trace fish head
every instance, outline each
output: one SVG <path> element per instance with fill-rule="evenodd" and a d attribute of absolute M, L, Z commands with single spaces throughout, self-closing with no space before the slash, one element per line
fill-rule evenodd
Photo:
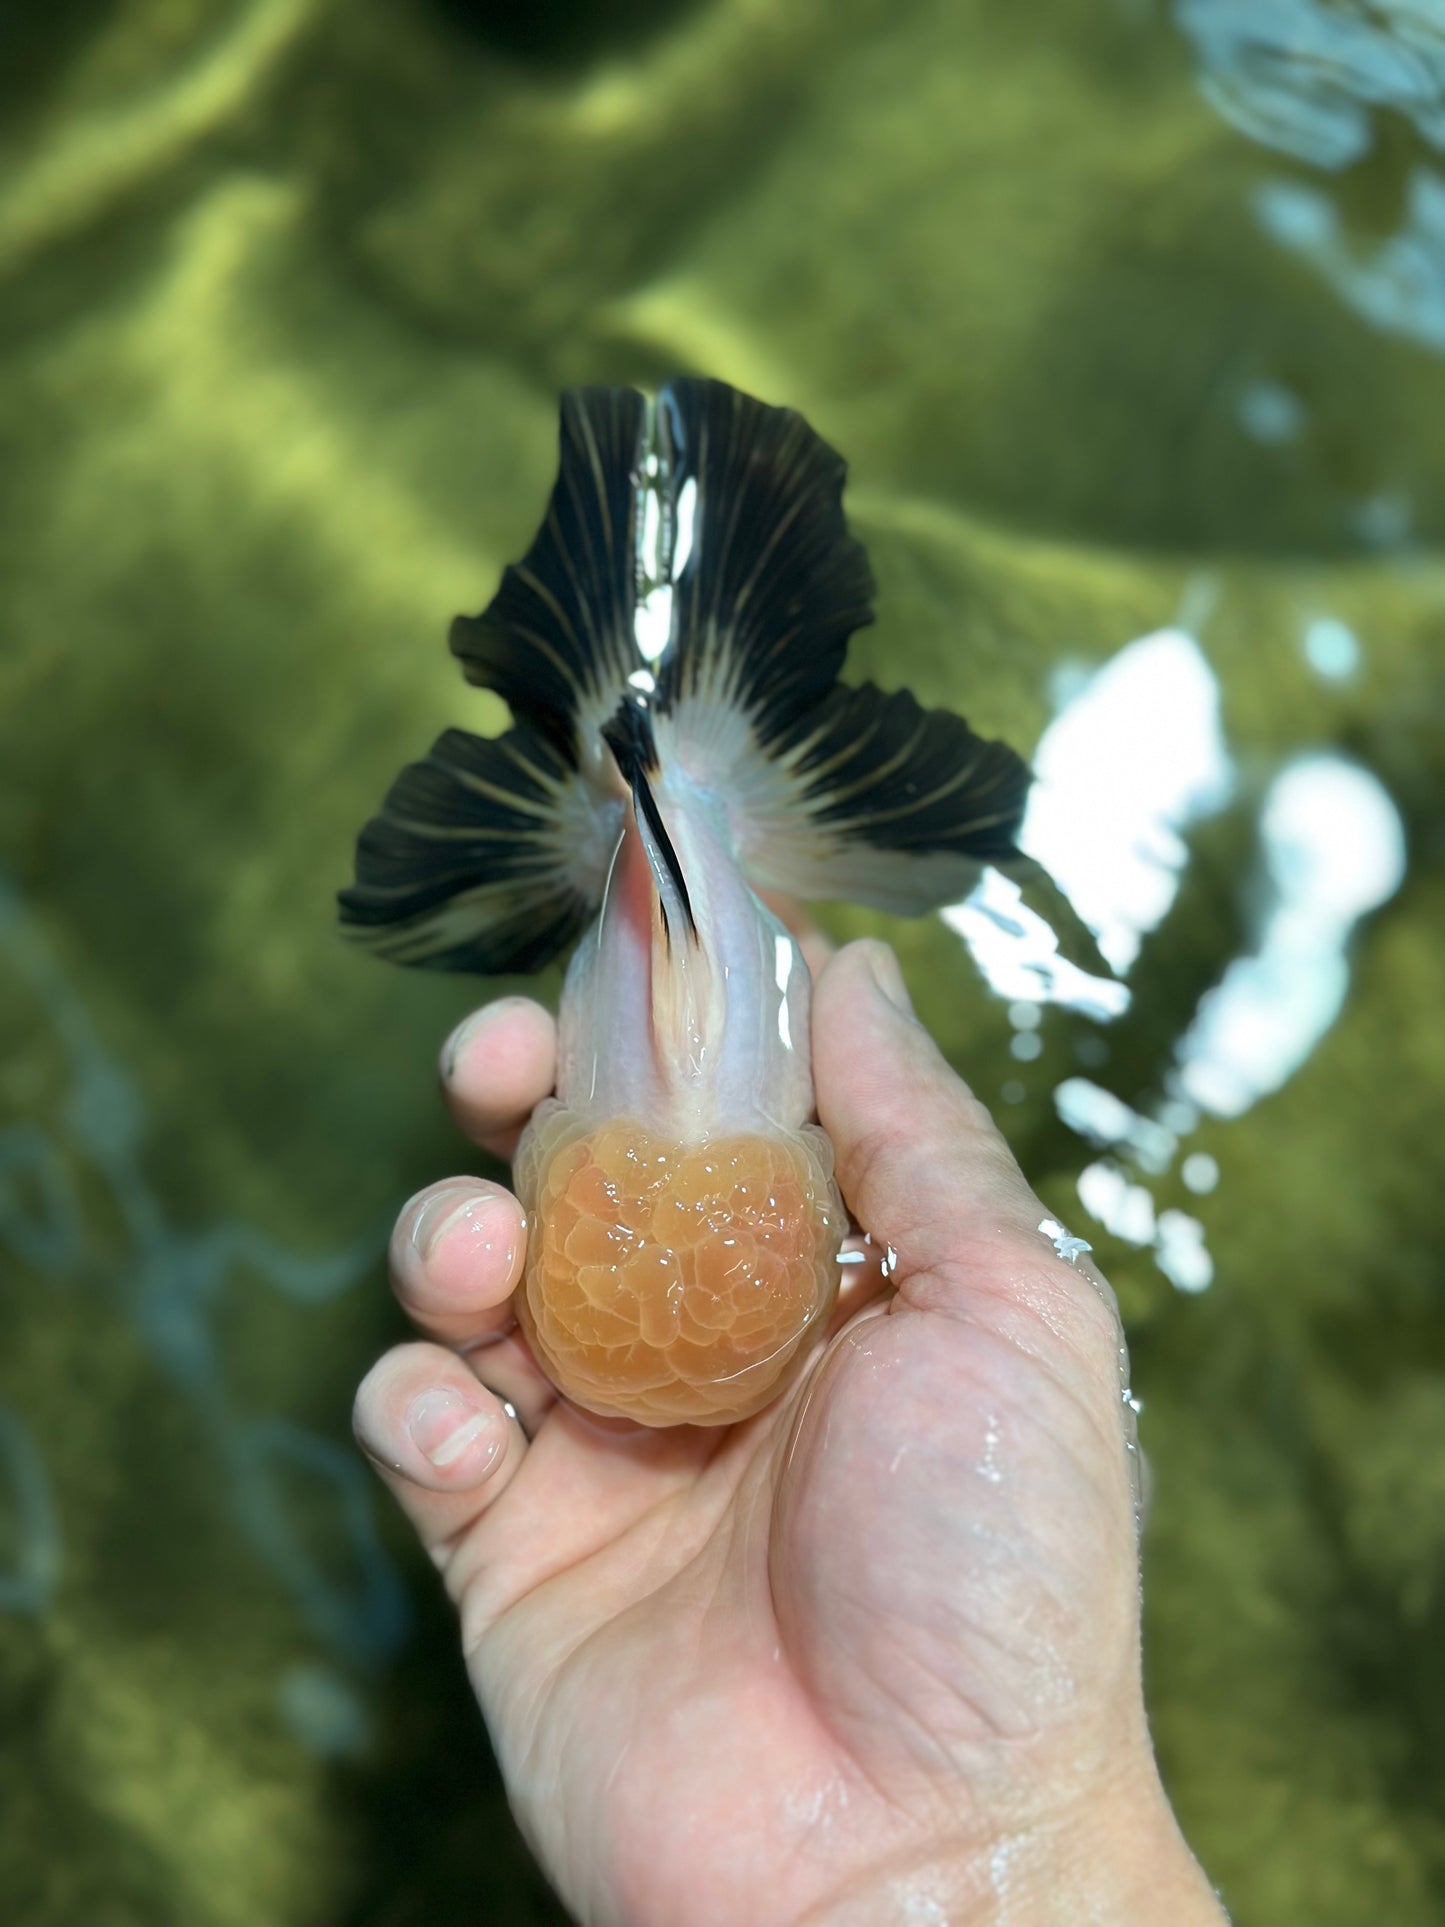
<path fill-rule="evenodd" d="M 737 861 L 725 803 L 674 765 L 630 798 L 611 862 L 599 917 L 571 958 L 560 1006 L 558 1094 L 564 1103 L 593 1117 L 634 1116 L 686 1142 L 720 1131 L 797 1129 L 813 1109 L 809 1048 L 811 977 L 797 941 L 749 883 Z"/>

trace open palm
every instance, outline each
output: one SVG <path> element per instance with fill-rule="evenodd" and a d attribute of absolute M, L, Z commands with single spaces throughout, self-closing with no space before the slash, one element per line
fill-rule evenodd
<path fill-rule="evenodd" d="M 849 1278 L 831 1336 L 790 1393 L 756 1418 L 728 1430 L 644 1431 L 592 1419 L 555 1400 L 505 1311 L 522 1264 L 525 1229 L 511 1196 L 478 1180 L 454 1180 L 414 1199 L 399 1224 L 392 1269 L 404 1304 L 437 1342 L 400 1347 L 377 1365 L 358 1395 L 357 1432 L 415 1521 L 457 1600 L 472 1675 L 519 1821 L 561 1894 L 581 1920 L 653 1927 L 735 1923 L 1056 1920 L 1219 1920 L 1219 1914 L 1175 1831 L 1154 1772 L 1140 1696 L 1135 1508 L 1117 1315 L 1102 1279 L 1056 1256 L 1036 1201 L 995 1129 L 912 1017 L 890 952 L 855 944 L 825 966 L 816 989 L 813 1046 L 820 1117 L 834 1140 L 843 1195 L 874 1243 Z M 552 1081 L 551 1023 L 537 1006 L 511 999 L 462 1033 L 446 1080 L 458 1115 L 481 1141 L 503 1145 Z"/>

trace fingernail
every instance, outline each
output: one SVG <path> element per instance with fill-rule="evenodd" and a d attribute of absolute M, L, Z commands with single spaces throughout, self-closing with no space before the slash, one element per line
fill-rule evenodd
<path fill-rule="evenodd" d="M 492 1426 L 492 1415 L 471 1403 L 461 1392 L 451 1388 L 436 1388 L 418 1395 L 408 1408 L 405 1424 L 408 1435 L 431 1464 L 440 1470 L 455 1464 L 472 1444 Z M 498 1438 L 493 1440 L 484 1469 L 489 1469 L 501 1450 L 502 1441 Z"/>
<path fill-rule="evenodd" d="M 484 1196 L 473 1185 L 449 1186 L 431 1196 L 416 1215 L 411 1225 L 410 1240 L 414 1252 L 422 1260 L 429 1259 L 444 1233 L 458 1221 L 472 1216 Z"/>
<path fill-rule="evenodd" d="M 878 988 L 889 1003 L 904 1014 L 911 1017 L 914 1013 L 904 977 L 893 949 L 885 943 L 875 941 L 869 944 L 868 967 Z"/>
<path fill-rule="evenodd" d="M 441 1074 L 444 1082 L 450 1083 L 464 1054 L 502 1012 L 521 999 L 504 997 L 475 1011 L 456 1027 L 444 1043 L 441 1054 Z"/>

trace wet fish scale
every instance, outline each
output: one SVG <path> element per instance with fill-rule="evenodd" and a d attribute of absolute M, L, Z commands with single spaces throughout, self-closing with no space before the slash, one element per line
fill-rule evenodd
<path fill-rule="evenodd" d="M 564 1112 L 556 1116 L 520 1175 L 535 1198 L 531 1256 L 517 1305 L 522 1329 L 560 1390 L 592 1409 L 651 1423 L 725 1423 L 747 1416 L 772 1398 L 805 1337 L 830 1311 L 837 1287 L 836 1254 L 842 1231 L 826 1141 L 815 1128 L 774 1138 L 756 1132 L 718 1136 L 700 1146 L 672 1147 L 636 1120 L 615 1120 L 580 1135 L 577 1121 Z"/>

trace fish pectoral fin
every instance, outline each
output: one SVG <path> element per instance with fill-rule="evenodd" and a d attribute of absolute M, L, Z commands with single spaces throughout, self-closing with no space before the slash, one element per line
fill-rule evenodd
<path fill-rule="evenodd" d="M 901 915 L 919 914 L 966 895 L 983 864 L 1019 861 L 1016 841 L 1031 778 L 1027 765 L 1008 745 L 980 737 L 965 720 L 947 711 L 924 710 L 908 691 L 887 693 L 870 684 L 855 688 L 838 686 L 783 739 L 766 746 L 754 740 L 745 761 L 735 760 L 732 789 L 742 861 L 754 884 L 809 899 L 836 898 Z"/>
<path fill-rule="evenodd" d="M 451 729 L 439 738 L 425 760 L 405 767 L 357 842 L 355 883 L 338 895 L 343 929 L 349 938 L 395 962 L 486 974 L 532 971 L 545 964 L 581 932 L 600 904 L 624 806 L 620 800 L 602 801 L 552 741 L 523 725 L 493 740 Z"/>
<path fill-rule="evenodd" d="M 469 681 L 501 694 L 516 717 L 557 744 L 574 762 L 589 748 L 643 662 L 634 636 L 637 587 L 636 473 L 648 428 L 648 407 L 643 395 L 629 388 L 581 388 L 565 392 L 560 407 L 558 472 L 545 517 L 525 556 L 505 570 L 498 592 L 479 616 L 455 618 L 449 642 Z"/>

